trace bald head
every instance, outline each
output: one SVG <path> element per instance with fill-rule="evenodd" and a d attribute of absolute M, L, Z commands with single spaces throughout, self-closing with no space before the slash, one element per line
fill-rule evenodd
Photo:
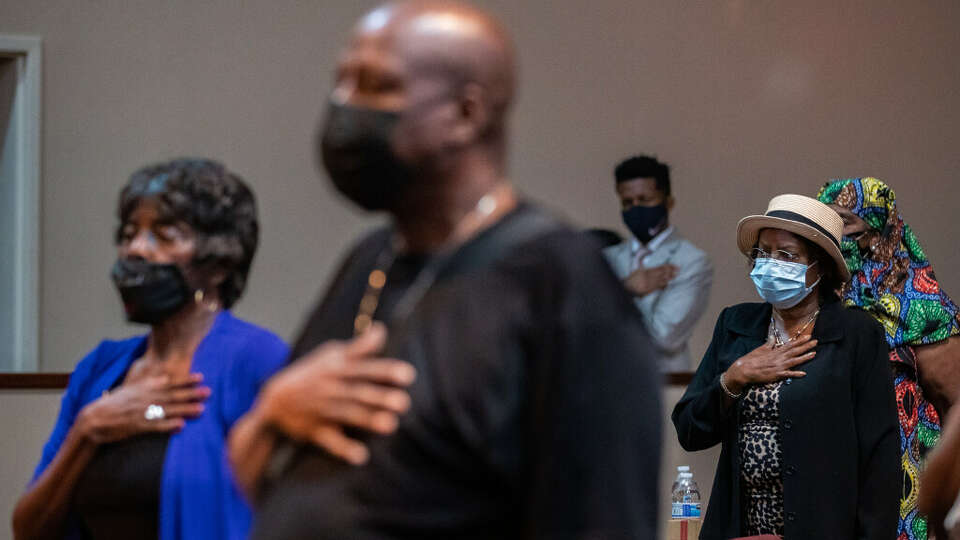
<path fill-rule="evenodd" d="M 499 128 L 513 99 L 515 79 L 514 51 L 509 36 L 499 22 L 488 14 L 468 4 L 448 1 L 419 1 L 415 0 L 385 4 L 367 13 L 355 27 L 351 47 L 355 48 L 365 43 L 375 43 L 390 54 L 411 79 L 428 79 L 446 84 L 453 93 L 474 85 L 489 108 L 491 127 Z"/>

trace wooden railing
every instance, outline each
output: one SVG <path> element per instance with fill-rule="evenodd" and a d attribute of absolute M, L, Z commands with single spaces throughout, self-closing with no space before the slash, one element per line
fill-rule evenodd
<path fill-rule="evenodd" d="M 66 389 L 70 373 L 0 373 L 0 390 L 9 389 Z M 665 384 L 672 386 L 687 386 L 694 375 L 690 372 L 672 372 L 665 374 Z"/>
<path fill-rule="evenodd" d="M 0 389 L 62 389 L 66 388 L 70 374 L 68 373 L 0 373 Z"/>

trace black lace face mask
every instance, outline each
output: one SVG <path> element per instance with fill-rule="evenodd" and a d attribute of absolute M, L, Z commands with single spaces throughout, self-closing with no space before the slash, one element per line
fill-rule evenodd
<path fill-rule="evenodd" d="M 121 297 L 127 318 L 131 322 L 146 324 L 156 324 L 165 320 L 181 309 L 191 299 L 191 293 L 181 270 L 177 265 L 151 263 L 141 260 L 118 259 L 111 270 L 111 277 Z"/>

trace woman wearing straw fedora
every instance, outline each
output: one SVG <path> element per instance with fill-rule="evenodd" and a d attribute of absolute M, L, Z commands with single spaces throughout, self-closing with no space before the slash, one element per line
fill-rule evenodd
<path fill-rule="evenodd" d="M 725 540 L 739 536 L 773 534 L 788 539 L 895 539 L 900 489 L 896 405 L 882 328 L 867 313 L 844 309 L 837 294 L 850 275 L 839 246 L 844 223 L 836 212 L 814 199 L 798 195 L 782 195 L 772 199 L 765 214 L 748 216 L 740 221 L 736 237 L 739 250 L 750 259 L 750 277 L 764 302 L 739 304 L 725 309 L 720 315 L 710 345 L 688 389 L 675 408 L 672 416 L 681 446 L 690 452 L 722 444 L 720 458 L 700 540 Z"/>

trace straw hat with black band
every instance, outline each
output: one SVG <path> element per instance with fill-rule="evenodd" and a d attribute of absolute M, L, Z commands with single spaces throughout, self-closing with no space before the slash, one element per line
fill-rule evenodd
<path fill-rule="evenodd" d="M 843 227 L 843 222 L 839 214 L 826 205 L 810 197 L 792 194 L 784 194 L 772 198 L 764 215 L 750 215 L 740 220 L 737 232 L 737 244 L 740 251 L 749 257 L 753 248 L 757 245 L 759 233 L 762 229 L 770 228 L 784 230 L 806 239 L 822 248 L 833 260 L 838 273 L 843 282 L 849 281 L 851 276 L 841 252 L 840 243 Z"/>

